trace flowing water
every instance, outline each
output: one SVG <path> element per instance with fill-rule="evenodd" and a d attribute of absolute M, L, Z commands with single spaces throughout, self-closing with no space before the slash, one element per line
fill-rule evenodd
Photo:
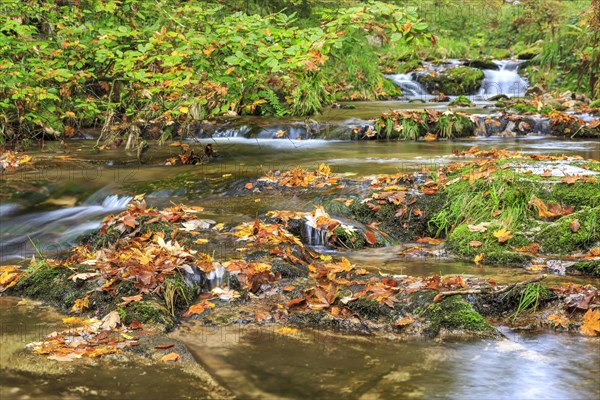
<path fill-rule="evenodd" d="M 201 166 L 166 167 L 161 163 L 176 150 L 168 146 L 150 148 L 147 165 L 139 166 L 132 155 L 109 152 L 110 163 L 92 150 L 93 141 L 73 141 L 68 144 L 82 164 L 55 164 L 45 174 L 38 170 L 3 176 L 0 185 L 27 187 L 0 203 L 0 254 L 5 264 L 27 258 L 38 251 L 50 253 L 71 245 L 78 235 L 96 228 L 104 216 L 121 211 L 136 193 L 146 193 L 148 203 L 163 207 L 177 201 L 206 207 L 206 217 L 229 224 L 252 220 L 256 215 L 274 209 L 311 210 L 311 194 L 240 194 L 238 187 L 270 170 L 300 166 L 313 169 L 322 162 L 329 163 L 334 171 L 350 177 L 415 170 L 452 161 L 452 151 L 462 151 L 474 146 L 548 154 L 553 153 L 576 155 L 600 160 L 599 143 L 589 140 L 568 141 L 550 137 L 480 138 L 433 143 L 413 142 L 358 142 L 222 137 L 200 140 L 204 143 L 212 143 L 222 156 L 214 162 Z M 401 398 L 588 399 L 600 397 L 600 342 L 596 339 L 546 333 L 529 336 L 508 330 L 503 341 L 459 341 L 442 343 L 427 341 L 399 341 L 342 335 L 334 332 L 304 331 L 293 337 L 283 337 L 266 330 L 253 330 L 238 326 L 209 331 L 188 322 L 172 334 L 188 344 L 197 359 L 218 381 L 241 398 Z M 116 364 L 110 369 L 81 368 L 53 376 L 21 366 L 35 363 L 36 358 L 20 358 L 14 355 L 43 328 L 46 333 L 59 319 L 44 308 L 21 309 L 13 299 L 0 298 L 0 320 L 2 327 L 0 399 L 49 398 L 113 398 L 106 388 L 114 388 L 117 398 L 201 398 L 205 394 L 201 386 L 175 370 Z M 442 259 L 399 258 L 396 247 L 342 253 L 353 261 L 373 270 L 397 274 L 465 274 L 491 277 L 500 282 L 512 282 L 529 276 L 520 269 L 482 267 Z M 332 110 L 340 121 L 353 115 L 361 118 L 390 104 L 360 103 L 357 110 Z M 305 237 L 315 245 L 323 245 L 318 232 L 307 229 Z M 561 276 L 555 279 L 598 284 L 597 280 Z M 51 159 L 50 155 L 33 151 L 33 157 Z M 234 243 L 224 245 L 223 254 L 233 251 Z M 217 272 L 212 278 L 217 284 L 221 278 Z"/>
<path fill-rule="evenodd" d="M 493 62 L 498 66 L 499 70 L 483 70 L 485 76 L 480 90 L 479 95 L 485 98 L 488 98 L 499 94 L 503 94 L 509 97 L 522 97 L 529 86 L 528 82 L 519 76 L 518 69 L 522 61 L 500 60 Z"/>

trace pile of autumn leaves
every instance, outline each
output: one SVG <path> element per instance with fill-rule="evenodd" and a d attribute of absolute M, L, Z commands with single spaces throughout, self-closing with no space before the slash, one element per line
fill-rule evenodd
<path fill-rule="evenodd" d="M 0 148 L 0 173 L 7 171 L 14 171 L 18 168 L 25 164 L 32 162 L 32 157 L 28 155 L 15 152 L 8 150 L 2 152 Z"/>

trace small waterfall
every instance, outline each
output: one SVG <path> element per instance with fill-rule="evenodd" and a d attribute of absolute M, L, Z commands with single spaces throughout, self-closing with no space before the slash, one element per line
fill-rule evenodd
<path fill-rule="evenodd" d="M 528 82 L 518 75 L 518 69 L 522 61 L 501 60 L 493 61 L 499 68 L 499 70 L 483 70 L 485 76 L 480 90 L 478 94 L 484 98 L 488 98 L 499 94 L 503 94 L 510 97 L 522 97 L 528 87 Z"/>
<path fill-rule="evenodd" d="M 385 75 L 385 77 L 393 81 L 395 84 L 401 88 L 405 96 L 410 97 L 414 97 L 423 96 L 428 94 L 425 88 L 419 83 L 413 79 L 414 77 L 413 73 L 406 74 Z"/>
<path fill-rule="evenodd" d="M 68 246 L 82 234 L 98 228 L 103 217 L 112 212 L 124 210 L 133 197 L 125 196 L 111 195 L 100 198 L 102 190 L 92 196 L 80 206 L 71 207 L 49 211 L 37 212 L 12 217 L 8 214 L 0 226 L 0 260 L 19 259 L 25 258 L 37 251 L 32 245 L 31 240 L 35 243 L 38 250 L 49 255 Z"/>
<path fill-rule="evenodd" d="M 224 267 L 219 263 L 217 262 L 212 264 L 216 267 L 206 275 L 207 280 L 208 279 L 211 290 L 217 287 L 221 287 L 223 283 L 223 277 L 226 271 Z"/>
<path fill-rule="evenodd" d="M 302 241 L 306 244 L 310 246 L 321 246 L 325 247 L 327 239 L 327 232 L 313 227 L 306 223 L 304 223 L 302 231 Z"/>

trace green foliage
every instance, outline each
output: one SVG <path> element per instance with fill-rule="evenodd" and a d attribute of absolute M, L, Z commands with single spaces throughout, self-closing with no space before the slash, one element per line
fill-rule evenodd
<path fill-rule="evenodd" d="M 518 306 L 513 316 L 513 320 L 517 318 L 520 313 L 527 309 L 533 309 L 533 312 L 535 312 L 541 301 L 548 297 L 550 292 L 543 286 L 538 283 L 529 283 L 522 292 L 520 298 Z"/>
<path fill-rule="evenodd" d="M 70 136 L 79 128 L 108 122 L 126 130 L 131 125 L 142 127 L 150 125 L 185 124 L 211 114 L 312 114 L 320 111 L 336 94 L 331 92 L 346 78 L 329 64 L 340 64 L 346 44 L 373 34 L 388 46 L 405 46 L 431 37 L 425 24 L 420 22 L 414 10 L 375 1 L 355 6 L 323 10 L 311 25 L 300 21 L 295 13 L 246 14 L 209 1 L 193 2 L 178 0 L 157 3 L 134 0 L 88 0 L 72 5 L 55 1 L 9 2 L 3 5 L 3 18 L 0 22 L 0 118 L 0 133 L 3 141 L 15 141 L 25 137 Z M 363 59 L 356 73 L 363 73 L 368 83 L 361 88 L 364 97 L 378 98 L 382 91 L 382 76 Z M 301 9 L 309 2 L 300 2 Z"/>

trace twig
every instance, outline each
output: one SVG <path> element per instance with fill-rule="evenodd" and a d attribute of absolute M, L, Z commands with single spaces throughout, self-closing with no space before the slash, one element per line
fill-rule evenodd
<path fill-rule="evenodd" d="M 538 282 L 546 278 L 548 276 L 545 274 L 538 277 L 533 278 L 529 280 L 512 284 L 505 287 L 496 291 L 487 289 L 479 289 L 461 290 L 441 292 L 434 298 L 434 304 L 442 300 L 447 297 L 455 295 L 483 294 L 490 294 L 495 295 L 506 292 L 516 287 L 523 286 L 532 283 Z"/>

